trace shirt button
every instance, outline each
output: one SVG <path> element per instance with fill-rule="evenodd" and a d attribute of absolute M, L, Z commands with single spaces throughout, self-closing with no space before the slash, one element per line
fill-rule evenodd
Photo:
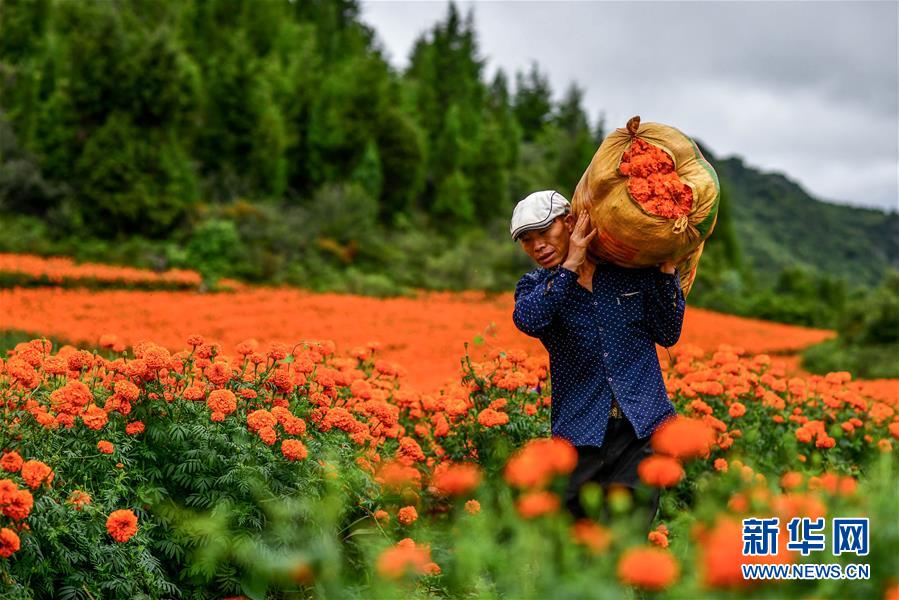
<path fill-rule="evenodd" d="M 598 304 L 597 300 L 596 302 L 595 300 L 593 303 L 594 306 L 597 306 Z"/>
<path fill-rule="evenodd" d="M 604 357 L 608 357 L 608 352 L 604 352 L 603 355 Z"/>
<path fill-rule="evenodd" d="M 599 327 L 598 330 L 599 332 L 603 332 L 603 327 Z"/>
<path fill-rule="evenodd" d="M 609 376 L 608 381 L 611 383 L 613 380 L 611 376 L 610 378 Z"/>

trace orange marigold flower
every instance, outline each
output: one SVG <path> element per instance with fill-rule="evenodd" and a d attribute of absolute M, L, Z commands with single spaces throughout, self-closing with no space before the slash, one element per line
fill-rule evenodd
<path fill-rule="evenodd" d="M 45 482 L 49 484 L 53 479 L 55 474 L 51 468 L 43 462 L 36 460 L 30 460 L 23 463 L 21 470 L 21 475 L 26 484 L 31 488 L 35 489 Z"/>
<path fill-rule="evenodd" d="M 727 472 L 728 468 L 728 464 L 726 459 L 722 458 L 717 458 L 714 462 L 714 467 L 716 471 L 723 472 Z"/>
<path fill-rule="evenodd" d="M 389 490 L 397 492 L 407 489 L 416 489 L 421 487 L 421 473 L 414 467 L 406 465 L 398 461 L 389 461 L 381 465 L 375 480 Z"/>
<path fill-rule="evenodd" d="M 541 515 L 557 512 L 560 502 L 557 495 L 546 491 L 532 491 L 524 494 L 520 497 L 517 503 L 518 512 L 525 518 L 534 518 Z"/>
<path fill-rule="evenodd" d="M 205 392 L 203 388 L 197 385 L 192 385 L 191 387 L 186 389 L 182 394 L 185 399 L 192 401 L 198 401 L 203 399 L 205 395 Z"/>
<path fill-rule="evenodd" d="M 397 514 L 397 518 L 399 522 L 405 525 L 410 525 L 418 519 L 418 514 L 416 510 L 413 506 L 405 506 L 407 507 L 400 508 Z"/>
<path fill-rule="evenodd" d="M 693 458 L 707 456 L 716 439 L 714 430 L 704 421 L 685 417 L 678 416 L 665 422 L 653 433 L 651 441 L 653 449 L 657 452 L 685 460 Z"/>
<path fill-rule="evenodd" d="M 216 386 L 221 387 L 231 380 L 232 374 L 230 366 L 226 363 L 221 361 L 217 361 L 208 366 L 204 371 L 207 380 Z"/>
<path fill-rule="evenodd" d="M 887 426 L 891 436 L 899 441 L 899 421 L 895 421 L 891 423 Z"/>
<path fill-rule="evenodd" d="M 247 423 L 248 427 L 251 431 L 256 432 L 265 427 L 273 428 L 278 422 L 277 418 L 270 412 L 263 409 L 248 412 L 247 419 Z"/>
<path fill-rule="evenodd" d="M 230 390 L 224 389 L 218 389 L 210 392 L 207 401 L 207 405 L 212 411 L 226 415 L 233 413 L 237 407 L 235 395 Z"/>
<path fill-rule="evenodd" d="M 781 478 L 780 483 L 783 488 L 787 490 L 795 489 L 802 485 L 803 481 L 803 476 L 801 473 L 794 471 L 787 471 Z"/>
<path fill-rule="evenodd" d="M 82 507 L 91 503 L 92 499 L 90 495 L 83 491 L 79 490 L 74 490 L 70 495 L 67 502 L 73 505 L 76 510 L 81 510 Z"/>
<path fill-rule="evenodd" d="M 825 434 L 826 435 L 819 435 L 816 439 L 816 448 L 827 449 L 835 447 L 836 440 L 833 438 Z"/>
<path fill-rule="evenodd" d="M 854 495 L 857 489 L 858 483 L 852 476 L 845 476 L 840 478 L 837 490 L 840 495 L 847 496 Z"/>
<path fill-rule="evenodd" d="M 294 417 L 293 415 L 289 415 L 289 417 L 279 421 L 280 422 L 285 432 L 291 435 L 302 435 L 306 433 L 307 427 L 305 422 L 302 418 Z"/>
<path fill-rule="evenodd" d="M 606 551 L 612 541 L 613 536 L 609 529 L 588 519 L 579 519 L 572 527 L 572 537 L 575 542 L 586 547 L 594 554 L 600 554 Z"/>
<path fill-rule="evenodd" d="M 663 548 L 667 548 L 669 545 L 668 537 L 659 531 L 655 530 L 648 533 L 648 541 L 654 545 Z"/>
<path fill-rule="evenodd" d="M 0 529 L 0 557 L 7 558 L 16 552 L 20 549 L 20 540 L 18 535 L 13 530 L 3 527 L 5 528 Z"/>
<path fill-rule="evenodd" d="M 92 403 L 81 416 L 83 422 L 89 429 L 96 430 L 102 429 L 108 422 L 108 414 L 101 408 L 93 404 Z"/>
<path fill-rule="evenodd" d="M 289 350 L 288 346 L 286 344 L 278 342 L 270 342 L 267 354 L 268 357 L 274 360 L 282 360 L 287 357 Z"/>
<path fill-rule="evenodd" d="M 678 460 L 669 456 L 659 455 L 652 455 L 641 461 L 638 466 L 638 474 L 641 480 L 647 484 L 655 487 L 664 488 L 675 486 L 684 476 L 684 471 Z"/>
<path fill-rule="evenodd" d="M 382 509 L 377 509 L 373 514 L 373 516 L 376 520 L 384 522 L 388 522 L 390 517 L 388 512 Z"/>
<path fill-rule="evenodd" d="M 771 503 L 773 511 L 781 518 L 782 522 L 787 522 L 795 517 L 806 517 L 814 519 L 825 517 L 827 512 L 827 506 L 815 495 L 796 492 L 790 492 L 775 497 Z"/>
<path fill-rule="evenodd" d="M 407 465 L 411 465 L 416 462 L 424 461 L 426 457 L 418 443 L 411 437 L 405 436 L 400 439 L 398 451 L 396 453 L 396 459 Z"/>
<path fill-rule="evenodd" d="M 513 486 L 523 488 L 543 487 L 556 475 L 564 475 L 570 473 L 574 468 L 577 462 L 577 452 L 570 442 L 561 438 L 544 438 L 530 441 L 509 460 L 505 468 L 505 479 Z"/>
<path fill-rule="evenodd" d="M 308 451 L 305 445 L 301 441 L 292 439 L 284 439 L 281 444 L 281 449 L 282 453 L 287 459 L 292 461 L 303 460 L 308 456 Z"/>
<path fill-rule="evenodd" d="M 492 408 L 486 408 L 479 413 L 478 418 L 478 423 L 487 428 L 503 425 L 509 423 L 509 418 L 508 414 L 496 410 Z"/>
<path fill-rule="evenodd" d="M 888 439 L 884 438 L 879 440 L 877 444 L 879 450 L 884 453 L 892 452 L 892 442 Z"/>
<path fill-rule="evenodd" d="M 143 422 L 139 421 L 134 421 L 127 424 L 125 430 L 127 435 L 137 435 L 144 432 L 145 426 Z"/>
<path fill-rule="evenodd" d="M 804 443 L 809 443 L 812 441 L 813 435 L 811 431 L 804 427 L 799 427 L 795 432 L 795 436 L 799 442 Z"/>
<path fill-rule="evenodd" d="M 97 443 L 97 447 L 99 451 L 104 454 L 112 454 L 114 450 L 114 446 L 110 441 L 102 440 Z"/>
<path fill-rule="evenodd" d="M 481 477 L 480 469 L 477 465 L 470 463 L 441 463 L 434 471 L 431 482 L 440 494 L 456 496 L 466 495 L 479 485 Z"/>
<path fill-rule="evenodd" d="M 669 551 L 655 547 L 635 547 L 625 551 L 619 560 L 617 567 L 617 575 L 622 583 L 651 591 L 661 591 L 673 585 L 678 579 L 680 570 L 677 561 Z"/>
<path fill-rule="evenodd" d="M 262 427 L 258 432 L 258 436 L 265 444 L 270 446 L 274 444 L 277 440 L 277 433 L 273 427 Z"/>
<path fill-rule="evenodd" d="M 793 562 L 793 556 L 785 550 L 785 536 L 780 536 L 776 555 L 763 557 L 757 556 L 749 557 L 743 556 L 742 526 L 738 520 L 727 517 L 719 519 L 711 529 L 704 532 L 699 536 L 701 551 L 700 566 L 704 585 L 716 588 L 737 588 L 746 587 L 752 584 L 752 580 L 744 579 L 740 564 L 751 563 L 782 563 Z"/>
<path fill-rule="evenodd" d="M 51 392 L 50 397 L 51 404 L 56 411 L 72 414 L 79 414 L 84 407 L 93 401 L 93 394 L 89 387 L 82 382 L 77 380 L 71 380 L 66 385 Z"/>
<path fill-rule="evenodd" d="M 632 199 L 642 206 L 649 213 L 668 218 L 676 218 L 688 213 L 693 203 L 693 193 L 691 188 L 681 181 L 675 170 L 674 161 L 668 153 L 660 148 L 637 137 L 623 154 L 619 166 L 619 171 L 628 178 L 628 190 Z"/>
<path fill-rule="evenodd" d="M 137 525 L 138 521 L 137 517 L 131 509 L 120 509 L 112 512 L 108 517 L 106 523 L 106 528 L 111 537 L 118 542 L 126 542 L 134 536 L 138 529 Z"/>
<path fill-rule="evenodd" d="M 203 336 L 195 333 L 188 336 L 186 342 L 189 346 L 195 347 L 203 345 L 205 341 Z"/>
<path fill-rule="evenodd" d="M 746 406 L 739 402 L 733 402 L 729 408 L 729 415 L 733 418 L 738 418 L 743 416 L 746 412 Z"/>
<path fill-rule="evenodd" d="M 22 520 L 28 517 L 33 506 L 33 496 L 28 490 L 22 489 L 16 489 L 15 491 L 5 494 L 2 510 L 3 514 L 13 520 Z"/>
<path fill-rule="evenodd" d="M 140 388 L 130 381 L 124 380 L 120 380 L 115 383 L 114 390 L 114 394 L 120 398 L 129 402 L 134 402 L 139 398 L 140 392 Z"/>
<path fill-rule="evenodd" d="M 417 574 L 425 574 L 426 570 L 433 570 L 430 553 L 430 548 L 426 545 L 416 545 L 414 541 L 409 538 L 405 538 L 393 546 L 384 550 L 379 557 L 377 563 L 377 569 L 380 576 L 386 579 L 401 579 L 408 571 Z"/>
<path fill-rule="evenodd" d="M 11 473 L 17 472 L 21 469 L 23 462 L 21 455 L 15 451 L 4 453 L 0 462 L 0 466 L 4 470 Z"/>
<path fill-rule="evenodd" d="M 473 499 L 466 501 L 464 507 L 467 512 L 471 514 L 477 514 L 481 509 L 481 504 L 476 500 Z"/>

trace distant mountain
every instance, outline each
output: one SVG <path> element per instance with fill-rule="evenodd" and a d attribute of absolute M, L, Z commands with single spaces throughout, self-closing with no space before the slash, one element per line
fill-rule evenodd
<path fill-rule="evenodd" d="M 878 210 L 826 203 L 813 197 L 799 185 L 782 174 L 765 172 L 747 165 L 738 157 L 718 159 L 703 146 L 703 153 L 716 169 L 722 184 L 727 190 L 730 217 L 744 263 L 753 268 L 761 280 L 772 280 L 784 267 L 797 266 L 844 278 L 853 284 L 874 285 L 879 283 L 890 266 L 899 269 L 899 213 L 886 213 Z"/>

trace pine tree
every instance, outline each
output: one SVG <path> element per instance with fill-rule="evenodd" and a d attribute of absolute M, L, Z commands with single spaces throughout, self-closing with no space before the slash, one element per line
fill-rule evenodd
<path fill-rule="evenodd" d="M 374 141 L 369 140 L 367 144 L 361 158 L 351 176 L 351 181 L 359 184 L 371 198 L 376 199 L 380 198 L 382 189 L 383 179 L 381 169 L 380 158 L 377 146 Z"/>
<path fill-rule="evenodd" d="M 540 72 L 536 62 L 532 62 L 528 74 L 516 73 L 516 90 L 513 104 L 515 117 L 522 128 L 524 141 L 532 141 L 537 138 L 550 118 L 552 106 L 552 93 L 548 77 Z"/>

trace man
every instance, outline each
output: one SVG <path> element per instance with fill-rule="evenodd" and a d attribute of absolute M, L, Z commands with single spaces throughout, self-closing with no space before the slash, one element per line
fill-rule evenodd
<path fill-rule="evenodd" d="M 586 516 L 579 497 L 582 484 L 593 480 L 607 489 L 611 484 L 621 485 L 633 491 L 640 484 L 636 466 L 651 453 L 650 434 L 675 411 L 665 389 L 655 345 L 672 346 L 680 336 L 685 305 L 675 264 L 666 262 L 658 268 L 629 269 L 587 259 L 587 246 L 596 233 L 585 210 L 576 218 L 570 213 L 570 203 L 557 192 L 549 190 L 531 194 L 515 206 L 509 232 L 540 268 L 523 275 L 516 287 L 513 320 L 521 331 L 540 340 L 549 352 L 552 393 L 552 435 L 567 439 L 577 448 L 578 461 L 569 481 L 565 502 L 575 519 Z M 655 488 L 643 503 L 649 527 L 658 509 L 659 494 Z"/>

